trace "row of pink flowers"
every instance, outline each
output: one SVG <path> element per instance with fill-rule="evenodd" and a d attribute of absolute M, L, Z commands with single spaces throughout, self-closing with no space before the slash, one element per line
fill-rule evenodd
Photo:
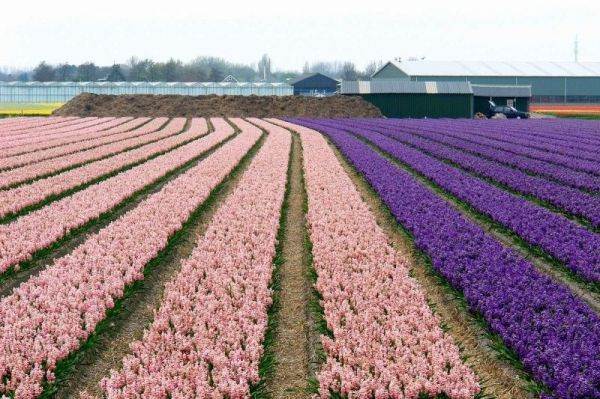
<path fill-rule="evenodd" d="M 268 321 L 267 313 L 272 301 L 269 285 L 272 277 L 276 238 L 284 195 L 291 138 L 290 133 L 282 129 L 269 128 L 270 134 L 233 191 L 220 206 L 190 257 L 183 261 L 180 272 L 165 288 L 165 296 L 151 326 L 145 331 L 142 339 L 131 344 L 131 354 L 124 357 L 122 370 L 113 370 L 109 378 L 103 379 L 101 385 L 106 397 L 113 399 L 143 397 L 148 399 L 179 398 L 250 398 L 250 386 L 259 382 L 258 366 L 263 352 L 262 344 Z"/>
<path fill-rule="evenodd" d="M 0 161 L 5 162 L 12 159 L 19 159 L 19 157 L 36 156 L 35 160 L 39 160 L 83 150 L 85 147 L 76 147 L 71 151 L 66 151 L 72 146 L 90 144 L 88 148 L 107 143 L 111 141 L 102 142 L 92 145 L 99 140 L 106 140 L 110 136 L 115 136 L 119 133 L 123 133 L 139 127 L 150 120 L 150 118 L 137 118 L 125 117 L 116 119 L 104 124 L 91 126 L 78 131 L 79 135 L 54 139 L 5 149 L 0 152 Z M 62 151 L 64 152 L 55 154 L 51 151 Z"/>
<path fill-rule="evenodd" d="M 25 117 L 18 117 L 6 118 L 0 119 L 0 136 L 5 134 L 11 130 L 11 128 L 18 126 L 22 126 L 27 125 L 34 126 L 40 123 L 42 117 Z M 56 117 L 49 117 L 46 119 L 50 120 L 46 123 L 52 123 L 52 119 L 56 119 Z"/>
<path fill-rule="evenodd" d="M 87 239 L 71 253 L 58 259 L 50 266 L 15 289 L 13 293 L 0 301 L 0 394 L 14 393 L 15 399 L 31 399 L 41 395 L 43 381 L 53 381 L 57 363 L 79 348 L 105 317 L 106 313 L 123 294 L 126 287 L 135 281 L 143 279 L 143 269 L 166 245 L 170 236 L 179 230 L 195 209 L 208 197 L 210 193 L 231 171 L 262 134 L 257 128 L 243 132 L 198 164 L 167 184 L 120 218 Z"/>
<path fill-rule="evenodd" d="M 72 123 L 81 118 L 78 117 L 18 117 L 14 118 L 8 118 L 0 120 L 0 136 L 15 136 L 21 134 L 30 134 L 30 130 L 43 126 L 50 127 L 50 125 L 60 126 L 62 124 Z"/>
<path fill-rule="evenodd" d="M 12 118 L 0 119 L 0 137 L 5 136 L 10 136 L 20 134 L 27 134 L 28 130 L 42 126 L 48 126 L 71 120 L 77 119 L 77 117 L 16 117 Z"/>
<path fill-rule="evenodd" d="M 33 143 L 51 140 L 62 137 L 73 136 L 77 136 L 80 129 L 95 125 L 108 123 L 116 118 L 112 117 L 106 117 L 104 118 L 81 118 L 77 120 L 70 121 L 61 126 L 58 126 L 47 129 L 44 127 L 30 131 L 28 135 L 20 135 L 12 137 L 4 137 L 0 142 L 0 150 Z"/>
<path fill-rule="evenodd" d="M 52 195 L 56 195 L 118 170 L 129 165 L 142 161 L 158 153 L 164 152 L 207 133 L 207 127 L 204 119 L 193 119 L 189 129 L 183 133 L 168 137 L 109 157 L 104 159 L 88 163 L 61 173 L 10 189 L 0 191 L 0 217 L 19 211 L 24 208 L 38 203 Z M 220 131 L 233 131 L 225 121 L 217 122 Z"/>
<path fill-rule="evenodd" d="M 32 254 L 62 238 L 70 231 L 96 218 L 113 208 L 138 191 L 211 148 L 233 134 L 233 129 L 224 121 L 215 123 L 220 127 L 216 132 L 198 140 L 192 142 L 121 173 L 111 178 L 102 181 L 74 194 L 20 217 L 8 224 L 0 225 L 0 272 L 31 258 Z M 198 119 L 187 136 L 202 136 L 207 129 L 204 120 Z"/>
<path fill-rule="evenodd" d="M 148 133 L 143 129 L 136 129 L 149 120 L 149 118 L 138 118 L 134 120 L 128 117 L 113 120 L 111 124 L 107 124 L 101 127 L 102 130 L 95 126 L 80 130 L 80 136 L 75 143 L 72 138 L 63 139 L 65 143 L 55 142 L 48 148 L 48 142 L 40 143 L 8 149 L 0 160 L 0 169 L 6 169 L 61 156 L 106 144 L 142 135 Z M 19 154 L 10 154 L 14 152 Z"/>
<path fill-rule="evenodd" d="M 186 118 L 173 118 L 164 129 L 150 133 L 113 143 L 106 144 L 101 146 L 55 158 L 49 159 L 32 164 L 25 165 L 20 167 L 0 172 L 0 188 L 3 188 L 64 170 L 73 167 L 99 159 L 151 142 L 179 133 L 184 127 L 186 122 Z M 143 128 L 153 131 L 166 122 L 166 119 L 158 118 L 146 124 Z"/>
<path fill-rule="evenodd" d="M 328 358 L 318 374 L 320 398 L 329 398 L 331 392 L 339 393 L 342 397 L 365 398 L 416 398 L 423 393 L 431 397 L 444 393 L 454 399 L 473 398 L 480 390 L 474 373 L 461 361 L 458 349 L 451 337 L 441 330 L 438 319 L 429 308 L 421 288 L 410 275 L 407 257 L 393 248 L 371 212 L 324 138 L 319 133 L 303 127 L 284 122 L 276 122 L 300 133 L 303 149 L 303 163 L 308 199 L 307 221 L 313 246 L 314 266 L 318 276 L 316 288 L 322 296 L 322 305 L 327 326 L 333 332 L 333 338 L 322 336 L 322 343 Z"/>

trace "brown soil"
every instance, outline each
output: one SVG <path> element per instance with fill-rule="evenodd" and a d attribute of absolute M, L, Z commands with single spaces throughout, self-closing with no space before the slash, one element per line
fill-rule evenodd
<path fill-rule="evenodd" d="M 286 220 L 282 243 L 283 262 L 279 267 L 278 271 L 281 288 L 279 295 L 279 303 L 277 315 L 277 324 L 273 350 L 276 360 L 276 365 L 272 374 L 267 382 L 267 388 L 271 398 L 277 399 L 281 398 L 291 399 L 310 398 L 307 388 L 309 373 L 309 326 L 307 325 L 308 297 L 311 288 L 307 273 L 309 255 L 303 244 L 303 239 L 306 234 L 305 219 L 303 210 L 304 196 L 302 184 L 302 163 L 301 146 L 297 137 L 293 137 L 289 182 L 288 205 L 286 211 Z"/>
<path fill-rule="evenodd" d="M 453 338 L 459 347 L 462 356 L 466 357 L 466 362 L 478 376 L 486 394 L 498 399 L 529 399 L 534 396 L 527 389 L 528 382 L 521 376 L 519 371 L 506 362 L 498 358 L 498 354 L 490 346 L 491 342 L 486 336 L 486 331 L 479 325 L 477 321 L 460 303 L 450 288 L 440 283 L 438 279 L 426 264 L 409 238 L 401 229 L 394 218 L 368 184 L 346 161 L 336 148 L 332 146 L 339 160 L 359 190 L 363 199 L 369 206 L 379 225 L 389 237 L 391 245 L 400 253 L 408 257 L 411 267 L 411 276 L 417 280 L 423 289 L 428 302 L 447 331 Z"/>
<path fill-rule="evenodd" d="M 195 116 L 210 117 L 214 116 L 235 117 L 348 117 L 380 117 L 381 113 L 376 107 L 357 96 L 336 96 L 321 98 L 298 96 L 219 96 L 215 95 L 197 96 L 169 95 L 100 95 L 88 93 L 84 93 L 77 96 L 61 107 L 53 112 L 54 116 L 166 116 L 173 117 L 182 116 L 191 117 Z"/>

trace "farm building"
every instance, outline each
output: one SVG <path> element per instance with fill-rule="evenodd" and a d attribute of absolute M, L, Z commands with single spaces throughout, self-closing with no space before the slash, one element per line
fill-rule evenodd
<path fill-rule="evenodd" d="M 498 105 L 512 105 L 521 110 L 528 111 L 531 86 L 523 86 L 472 85 L 468 82 L 416 82 L 408 80 L 374 80 L 370 81 L 343 81 L 341 85 L 341 95 L 358 95 L 379 108 L 386 117 L 407 118 L 471 118 L 477 112 L 485 113 L 489 106 L 488 101 L 492 100 Z"/>
<path fill-rule="evenodd" d="M 531 101 L 537 103 L 595 103 L 600 102 L 600 62 L 459 62 L 423 61 L 390 61 L 384 65 L 372 75 L 372 80 L 395 80 L 402 79 L 412 81 L 435 81 L 439 82 L 458 81 L 463 81 L 478 85 L 530 85 L 532 92 Z"/>
<path fill-rule="evenodd" d="M 329 77 L 321 73 L 310 73 L 308 74 L 304 74 L 291 81 L 290 84 L 293 88 L 293 95 L 332 95 L 337 91 L 339 82 L 335 79 Z"/>

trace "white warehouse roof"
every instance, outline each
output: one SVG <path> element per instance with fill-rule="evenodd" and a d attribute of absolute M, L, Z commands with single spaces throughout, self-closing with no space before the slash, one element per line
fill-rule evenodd
<path fill-rule="evenodd" d="M 472 61 L 394 61 L 387 63 L 373 74 L 373 78 L 385 67 L 391 64 L 409 76 L 511 76 L 548 77 L 600 77 L 600 62 L 494 62 Z"/>

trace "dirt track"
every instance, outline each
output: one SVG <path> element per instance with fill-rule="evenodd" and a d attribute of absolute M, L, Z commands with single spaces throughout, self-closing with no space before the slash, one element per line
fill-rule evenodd
<path fill-rule="evenodd" d="M 210 117 L 216 116 L 235 117 L 334 117 L 380 117 L 381 113 L 377 108 L 359 97 L 343 96 L 336 96 L 321 98 L 297 96 L 219 96 L 215 95 L 197 96 L 169 95 L 100 95 L 85 93 L 77 96 L 60 108 L 54 111 L 52 115 L 61 116 L 162 116 L 174 117 L 178 116 L 191 117 L 195 116 Z"/>

